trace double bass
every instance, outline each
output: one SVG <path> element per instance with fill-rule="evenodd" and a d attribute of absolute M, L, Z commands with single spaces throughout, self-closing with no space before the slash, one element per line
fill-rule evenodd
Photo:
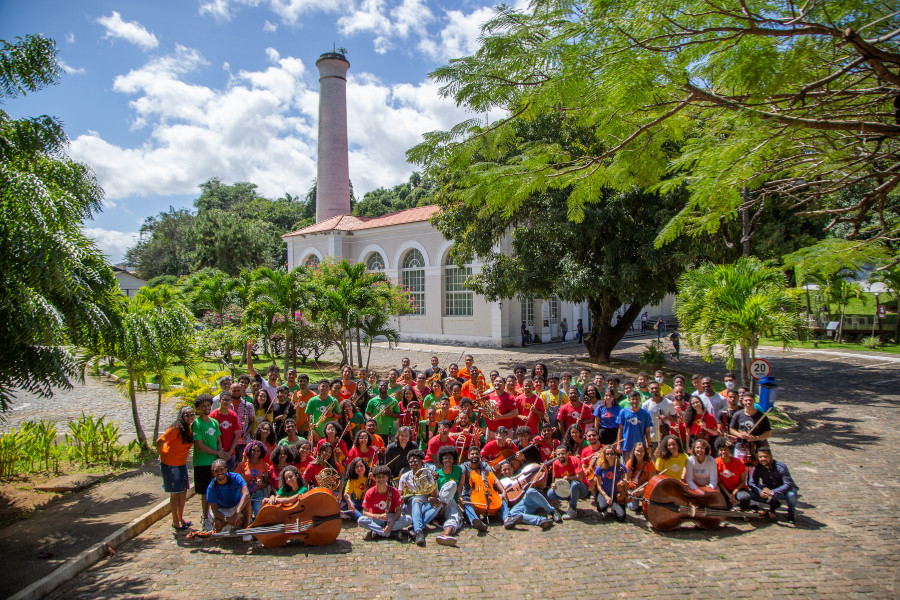
<path fill-rule="evenodd" d="M 318 546 L 331 544 L 336 540 L 341 530 L 341 523 L 339 505 L 334 495 L 324 488 L 315 488 L 297 496 L 293 502 L 263 506 L 250 526 L 245 529 L 233 530 L 227 533 L 205 532 L 193 532 L 188 535 L 188 539 L 240 537 L 251 534 L 267 548 L 281 547 L 291 540 L 299 540 L 303 545 Z"/>
<path fill-rule="evenodd" d="M 655 475 L 646 485 L 642 502 L 642 510 L 645 517 L 652 527 L 660 531 L 669 531 L 679 528 L 684 521 L 692 521 L 704 529 L 717 529 L 727 517 L 743 518 L 757 515 L 751 512 L 738 512 L 727 509 L 727 502 L 720 491 L 708 489 L 692 490 L 682 481 L 663 475 Z"/>

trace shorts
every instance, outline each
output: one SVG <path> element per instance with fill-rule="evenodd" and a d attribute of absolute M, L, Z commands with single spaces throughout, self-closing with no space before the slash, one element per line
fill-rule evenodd
<path fill-rule="evenodd" d="M 188 474 L 186 465 L 177 466 L 173 466 L 162 463 L 159 463 L 163 481 L 163 491 L 173 494 L 187 491 L 190 487 Z"/>
<path fill-rule="evenodd" d="M 218 509 L 226 519 L 236 514 L 238 505 L 234 505 L 236 506 L 226 508 L 218 507 Z"/>
<path fill-rule="evenodd" d="M 200 495 L 205 499 L 207 490 L 213 479 L 211 469 L 211 465 L 204 466 L 193 466 L 195 485 L 195 492 Z"/>

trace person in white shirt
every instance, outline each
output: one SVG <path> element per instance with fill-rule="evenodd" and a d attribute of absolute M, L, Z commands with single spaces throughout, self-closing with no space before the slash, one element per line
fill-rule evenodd
<path fill-rule="evenodd" d="M 727 400 L 713 389 L 711 377 L 703 377 L 701 383 L 701 392 L 697 395 L 704 403 L 706 411 L 710 413 L 718 422 L 723 412 L 727 410 Z"/>
<path fill-rule="evenodd" d="M 651 394 L 651 398 L 643 403 L 642 408 L 651 414 L 653 421 L 653 425 L 650 430 L 651 440 L 655 446 L 658 444 L 660 439 L 667 434 L 668 424 L 674 421 L 677 415 L 674 404 L 669 400 L 663 397 L 660 392 L 660 385 L 656 380 L 647 385 Z"/>
<path fill-rule="evenodd" d="M 704 440 L 697 440 L 694 444 L 694 454 L 688 458 L 686 468 L 685 481 L 691 490 L 697 490 L 701 488 L 710 488 L 715 491 L 718 486 L 718 472 L 715 460 L 709 457 L 710 449 L 709 444 Z"/>

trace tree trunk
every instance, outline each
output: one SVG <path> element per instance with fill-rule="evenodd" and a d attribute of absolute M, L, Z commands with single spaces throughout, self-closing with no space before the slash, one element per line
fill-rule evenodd
<path fill-rule="evenodd" d="M 748 350 L 742 341 L 740 345 L 741 361 L 741 385 L 744 386 L 753 391 L 753 381 L 750 372 L 750 363 L 751 361 Z"/>
<path fill-rule="evenodd" d="M 158 439 L 159 435 L 159 429 L 160 419 L 162 400 L 163 391 L 161 385 L 158 390 L 158 401 L 155 422 L 154 432 L 153 437 L 154 441 Z"/>
<path fill-rule="evenodd" d="M 595 299 L 589 297 L 588 306 L 592 319 L 592 331 L 583 337 L 584 344 L 589 354 L 591 361 L 606 364 L 610 362 L 611 352 L 629 329 L 629 326 L 640 313 L 643 304 L 635 303 L 630 305 L 616 326 L 612 326 L 611 322 L 619 305 L 614 306 L 610 303 Z"/>
<path fill-rule="evenodd" d="M 134 378 L 134 368 L 132 363 L 128 363 L 128 373 L 129 377 L 128 386 L 129 396 L 136 433 L 137 439 L 142 449 L 148 452 L 149 446 L 144 431 L 142 427 L 137 406 L 136 393 Z"/>
<path fill-rule="evenodd" d="M 749 192 L 748 188 L 745 185 L 742 191 L 742 199 L 744 206 L 742 210 L 742 256 L 746 257 L 750 255 L 750 225 Z"/>
<path fill-rule="evenodd" d="M 360 328 L 357 324 L 356 331 L 356 342 L 357 348 L 358 366 L 361 367 L 363 363 L 362 354 L 361 347 L 362 349 L 361 342 Z"/>
<path fill-rule="evenodd" d="M 371 353 L 372 346 L 373 340 L 372 338 L 369 338 L 367 345 L 368 349 L 366 363 L 366 370 L 368 371 L 370 363 Z"/>
<path fill-rule="evenodd" d="M 837 337 L 837 342 L 841 344 L 843 332 L 843 327 L 844 311 L 845 307 L 842 303 L 841 307 L 841 311 Z"/>
<path fill-rule="evenodd" d="M 292 356 L 292 366 L 295 370 L 297 366 L 297 361 L 296 338 L 296 331 L 292 329 L 292 340 L 291 344 Z"/>

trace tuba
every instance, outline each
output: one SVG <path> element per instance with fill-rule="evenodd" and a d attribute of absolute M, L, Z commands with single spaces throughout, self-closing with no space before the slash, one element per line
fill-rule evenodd
<path fill-rule="evenodd" d="M 431 469 L 423 467 L 413 478 L 412 485 L 404 495 L 403 497 L 406 498 L 414 496 L 431 494 L 436 488 L 437 481 L 434 473 Z"/>

